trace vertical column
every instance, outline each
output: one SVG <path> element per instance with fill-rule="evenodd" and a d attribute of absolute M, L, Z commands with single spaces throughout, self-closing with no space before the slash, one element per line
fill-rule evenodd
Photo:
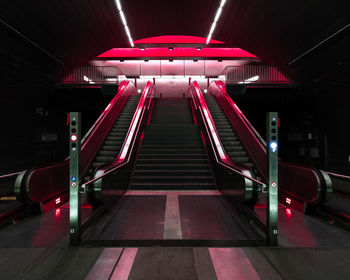
<path fill-rule="evenodd" d="M 75 246 L 79 245 L 81 240 L 81 202 L 80 187 L 81 183 L 80 172 L 81 142 L 81 134 L 80 113 L 76 112 L 71 112 L 70 115 L 70 182 L 69 180 L 70 188 L 70 245 Z"/>
<path fill-rule="evenodd" d="M 267 241 L 269 245 L 273 246 L 277 246 L 278 242 L 278 114 L 275 112 L 269 112 L 266 119 L 267 125 L 267 147 L 266 145 L 267 153 L 267 158 L 268 176 L 267 181 L 268 185 L 267 188 L 268 192 L 267 199 L 266 215 L 267 227 Z"/>

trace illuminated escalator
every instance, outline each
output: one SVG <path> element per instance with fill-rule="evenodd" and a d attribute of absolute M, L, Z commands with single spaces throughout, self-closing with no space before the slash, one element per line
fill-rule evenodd
<path fill-rule="evenodd" d="M 92 163 L 92 167 L 96 168 L 101 166 L 107 164 L 111 163 L 118 155 L 120 151 L 131 122 L 133 116 L 140 99 L 140 96 L 131 96 L 122 111 L 108 135 Z"/>
<path fill-rule="evenodd" d="M 239 165 L 243 165 L 251 169 L 254 165 L 247 152 L 242 144 L 238 138 L 236 134 L 224 113 L 218 104 L 213 96 L 206 95 L 205 100 L 212 116 L 218 132 L 222 143 L 224 146 L 226 152 L 230 157 L 233 162 Z"/>

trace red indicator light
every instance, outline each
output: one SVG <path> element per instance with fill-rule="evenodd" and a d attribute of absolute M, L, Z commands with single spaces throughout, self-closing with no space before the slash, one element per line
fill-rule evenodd
<path fill-rule="evenodd" d="M 76 140 L 77 142 L 77 135 L 73 134 L 72 136 L 71 134 L 71 141 L 75 142 Z"/>
<path fill-rule="evenodd" d="M 290 208 L 286 208 L 286 214 L 289 218 L 292 214 L 292 210 Z"/>
<path fill-rule="evenodd" d="M 60 208 L 59 208 L 55 210 L 55 215 L 56 217 L 60 216 L 61 210 Z"/>
<path fill-rule="evenodd" d="M 290 198 L 286 198 L 286 200 L 285 200 L 287 204 L 291 204 L 291 199 Z"/>
<path fill-rule="evenodd" d="M 55 199 L 55 203 L 58 204 L 61 202 L 60 198 L 56 198 L 58 199 Z"/>

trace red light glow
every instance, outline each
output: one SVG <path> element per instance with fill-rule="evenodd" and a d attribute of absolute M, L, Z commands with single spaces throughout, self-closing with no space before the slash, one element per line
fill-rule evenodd
<path fill-rule="evenodd" d="M 60 216 L 61 212 L 61 209 L 59 208 L 58 207 L 55 211 L 55 215 L 56 217 Z"/>
<path fill-rule="evenodd" d="M 71 134 L 71 141 L 75 142 L 76 140 L 77 142 L 77 135 L 73 134 L 72 136 Z"/>
<path fill-rule="evenodd" d="M 290 206 L 291 202 L 291 199 L 290 198 L 286 198 L 286 200 L 285 200 L 287 204 L 289 204 Z"/>
<path fill-rule="evenodd" d="M 292 214 L 292 210 L 290 208 L 286 208 L 286 214 L 289 218 Z"/>
<path fill-rule="evenodd" d="M 206 42 L 206 38 L 202 37 L 193 36 L 175 35 L 168 35 L 164 36 L 160 36 L 152 37 L 141 39 L 134 41 L 134 44 L 205 44 Z M 212 39 L 211 38 L 210 43 L 211 44 L 224 44 L 224 42 Z"/>
<path fill-rule="evenodd" d="M 99 55 L 98 58 L 110 59 L 131 58 L 129 59 L 136 58 L 193 58 L 191 59 L 199 58 L 197 59 L 204 58 L 257 58 L 254 55 L 242 49 L 238 48 L 203 48 L 199 52 L 196 47 L 185 48 L 181 47 L 176 47 L 171 50 L 168 48 L 146 48 L 145 50 L 141 50 L 138 48 L 113 48 Z"/>

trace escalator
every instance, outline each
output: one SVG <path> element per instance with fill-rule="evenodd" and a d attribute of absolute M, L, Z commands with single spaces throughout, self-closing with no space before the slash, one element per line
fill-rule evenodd
<path fill-rule="evenodd" d="M 129 189 L 132 190 L 212 190 L 216 189 L 215 183 L 206 151 L 205 151 L 199 129 L 194 123 L 190 107 L 187 99 L 183 98 L 168 98 L 164 99 L 158 99 L 155 103 L 150 125 L 145 128 L 144 137 L 139 154 L 136 161 Z"/>
<path fill-rule="evenodd" d="M 268 175 L 267 162 L 266 143 L 247 119 L 242 112 L 227 93 L 224 84 L 219 81 L 213 81 L 209 87 L 208 93 L 204 98 L 213 119 L 223 146 L 231 161 L 238 166 L 244 166 L 250 169 L 260 181 L 265 181 Z M 279 200 L 283 203 L 295 208 L 302 212 L 304 212 L 323 203 L 329 199 L 332 192 L 332 186 L 330 178 L 326 172 L 307 166 L 292 164 L 279 159 L 278 161 L 279 179 Z M 194 82 L 194 87 L 196 91 L 200 92 L 198 85 Z"/>
<path fill-rule="evenodd" d="M 214 96 L 210 96 L 206 95 L 205 100 L 215 123 L 218 132 L 222 143 L 223 143 L 225 150 L 230 157 L 232 161 L 238 165 L 243 165 L 251 169 L 254 165 L 249 155 L 240 141 L 237 136 L 227 118 L 215 99 Z"/>
<path fill-rule="evenodd" d="M 111 163 L 118 155 L 122 146 L 133 116 L 140 99 L 140 96 L 131 96 L 127 102 L 109 133 L 95 158 L 92 163 L 92 167 L 97 168 L 103 165 Z M 91 175 L 90 171 L 87 175 Z"/>
<path fill-rule="evenodd" d="M 82 140 L 81 157 L 81 172 L 83 180 L 89 180 L 95 173 L 97 169 L 110 164 L 119 154 L 137 106 L 139 104 L 140 98 L 133 83 L 124 80 L 119 86 L 118 91 L 114 97 Z M 63 204 L 68 201 L 69 163 L 69 157 L 64 161 L 47 165 L 34 167 L 31 169 L 20 172 L 11 186 L 12 192 L 16 197 L 16 201 L 30 207 L 34 212 L 41 213 Z"/>

